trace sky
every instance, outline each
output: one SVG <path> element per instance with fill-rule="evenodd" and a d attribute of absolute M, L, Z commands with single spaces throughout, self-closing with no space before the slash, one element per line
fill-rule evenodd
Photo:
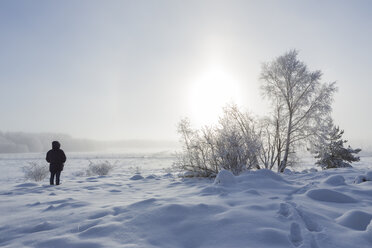
<path fill-rule="evenodd" d="M 216 122 L 222 105 L 232 101 L 256 115 L 265 115 L 268 111 L 268 101 L 261 96 L 259 76 L 262 63 L 270 61 L 293 48 L 299 50 L 299 58 L 305 62 L 311 70 L 321 70 L 323 74 L 322 82 L 337 81 L 338 91 L 335 96 L 333 115 L 336 124 L 345 130 L 345 139 L 372 143 L 371 116 L 372 96 L 371 70 L 372 32 L 372 1 L 355 0 L 269 1 L 202 0 L 196 1 L 163 0 L 133 1 L 58 0 L 39 1 L 1 0 L 0 8 L 0 132 L 40 132 L 67 133 L 74 137 L 102 140 L 135 139 L 149 139 L 178 140 L 176 126 L 181 118 L 189 117 L 196 127 Z"/>

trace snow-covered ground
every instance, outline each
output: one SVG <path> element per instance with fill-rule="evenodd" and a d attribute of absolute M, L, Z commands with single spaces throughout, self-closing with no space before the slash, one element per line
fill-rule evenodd
<path fill-rule="evenodd" d="M 216 179 L 179 178 L 176 173 L 168 169 L 173 162 L 173 158 L 164 154 L 147 155 L 83 154 L 67 154 L 68 159 L 61 177 L 62 186 L 49 186 L 47 178 L 42 183 L 24 182 L 22 168 L 30 161 L 43 162 L 44 154 L 23 154 L 21 155 L 0 155 L 0 247 L 7 247 L 69 248 L 128 247 L 168 247 L 172 248 L 223 247 L 286 247 L 338 247 L 372 247 L 372 182 L 353 183 L 357 176 L 372 177 L 372 158 L 366 157 L 352 169 L 340 169 L 317 172 L 313 170 L 279 175 L 268 170 L 252 171 L 236 177 L 223 170 Z M 88 159 L 93 161 L 98 160 L 109 160 L 116 165 L 110 176 L 80 176 L 89 164 Z"/>

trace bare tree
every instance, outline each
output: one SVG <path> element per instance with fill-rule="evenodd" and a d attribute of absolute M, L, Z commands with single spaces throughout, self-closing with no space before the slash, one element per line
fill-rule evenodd
<path fill-rule="evenodd" d="M 260 143 L 258 137 L 255 132 L 255 123 L 248 113 L 244 113 L 239 110 L 236 105 L 229 105 L 224 108 L 224 114 L 220 119 L 218 125 L 211 127 L 205 127 L 198 130 L 192 129 L 188 119 L 181 120 L 178 126 L 178 131 L 181 136 L 181 142 L 183 145 L 183 152 L 178 155 L 178 159 L 175 166 L 184 170 L 193 172 L 194 175 L 207 177 L 215 175 L 222 169 L 226 169 L 237 175 L 245 170 L 253 168 L 259 168 L 258 154 L 260 149 Z"/>
<path fill-rule="evenodd" d="M 298 53 L 296 50 L 292 50 L 270 62 L 263 65 L 260 78 L 262 82 L 261 88 L 264 95 L 268 97 L 273 105 L 273 119 L 279 120 L 278 129 L 281 133 L 280 138 L 284 149 L 277 149 L 278 154 L 277 158 L 278 168 L 278 172 L 283 172 L 288 164 L 288 158 L 294 145 L 300 143 L 315 134 L 321 120 L 330 114 L 333 95 L 336 90 L 335 83 L 320 83 L 322 75 L 321 71 L 310 71 L 304 63 L 297 58 Z M 283 157 L 280 156 L 283 151 Z"/>
<path fill-rule="evenodd" d="M 178 125 L 178 132 L 181 136 L 181 142 L 183 145 L 183 149 L 182 153 L 178 154 L 178 159 L 175 164 L 175 166 L 183 170 L 191 172 L 198 176 L 207 177 L 212 176 L 218 173 L 219 169 L 214 156 L 215 144 L 215 135 L 213 130 L 209 128 L 204 128 L 200 130 L 196 130 L 192 129 L 189 119 L 186 118 L 181 120 Z"/>
<path fill-rule="evenodd" d="M 234 104 L 229 104 L 224 109 L 224 116 L 219 120 L 220 127 L 218 130 L 219 143 L 218 147 L 222 148 L 220 152 L 220 157 L 223 158 L 223 168 L 231 170 L 234 174 L 238 174 L 245 169 L 255 168 L 260 169 L 258 158 L 259 155 L 260 145 L 259 137 L 256 133 L 255 127 L 256 125 L 255 121 L 248 112 L 243 112 Z M 231 168 L 238 168 L 236 170 Z"/>
<path fill-rule="evenodd" d="M 258 130 L 258 135 L 260 138 L 260 149 L 259 158 L 261 162 L 265 169 L 269 169 L 272 170 L 275 165 L 281 159 L 281 155 L 283 151 L 283 143 L 282 132 L 280 132 L 280 127 L 279 123 L 280 123 L 278 119 L 273 119 L 266 117 L 259 121 Z"/>

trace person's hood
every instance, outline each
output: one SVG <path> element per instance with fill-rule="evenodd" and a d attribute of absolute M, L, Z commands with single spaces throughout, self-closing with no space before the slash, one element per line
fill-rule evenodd
<path fill-rule="evenodd" d="M 57 141 L 53 141 L 52 144 L 52 149 L 54 150 L 58 150 L 60 147 L 60 143 Z"/>

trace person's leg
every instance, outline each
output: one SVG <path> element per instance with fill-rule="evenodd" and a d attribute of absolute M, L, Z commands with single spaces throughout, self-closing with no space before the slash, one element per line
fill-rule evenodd
<path fill-rule="evenodd" d="M 57 171 L 56 174 L 56 185 L 59 185 L 60 183 L 60 177 L 61 171 Z"/>
<path fill-rule="evenodd" d="M 55 172 L 51 172 L 50 179 L 50 185 L 54 185 L 54 177 L 56 173 Z"/>

